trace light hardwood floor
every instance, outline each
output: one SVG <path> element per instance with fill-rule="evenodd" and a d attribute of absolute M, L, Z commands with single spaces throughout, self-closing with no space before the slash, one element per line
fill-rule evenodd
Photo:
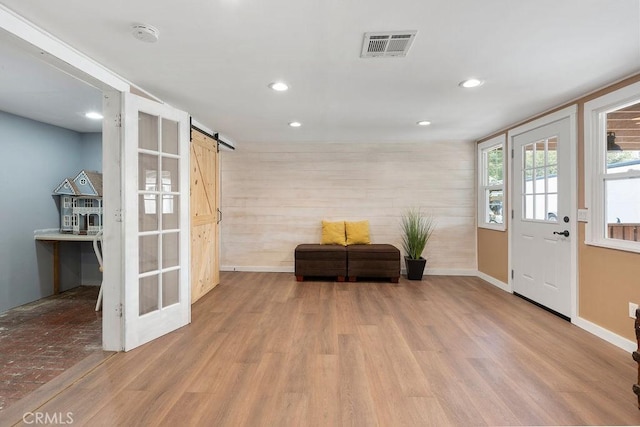
<path fill-rule="evenodd" d="M 33 412 L 71 414 L 75 425 L 264 426 L 541 425 L 589 425 L 640 424 L 640 412 L 631 388 L 638 369 L 629 354 L 552 315 L 475 277 L 427 277 L 420 283 L 401 278 L 399 285 L 383 282 L 336 283 L 316 281 L 297 283 L 292 273 L 221 273 L 221 284 L 194 305 L 192 324 L 131 352 L 114 354 Z"/>

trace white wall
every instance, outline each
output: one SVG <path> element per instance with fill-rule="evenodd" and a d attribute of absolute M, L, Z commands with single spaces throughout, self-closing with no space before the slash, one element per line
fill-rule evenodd
<path fill-rule="evenodd" d="M 242 269 L 293 271 L 293 252 L 297 244 L 320 242 L 322 220 L 370 220 L 372 243 L 391 243 L 400 248 L 400 216 L 407 207 L 419 207 L 435 216 L 438 226 L 424 254 L 428 259 L 427 269 L 440 270 L 476 269 L 474 160 L 475 144 L 468 142 L 443 142 L 439 143 L 382 143 L 350 144 L 346 143 L 318 144 L 305 143 L 239 144 L 235 152 L 221 151 L 222 189 L 221 257 L 220 262 L 222 270 Z"/>

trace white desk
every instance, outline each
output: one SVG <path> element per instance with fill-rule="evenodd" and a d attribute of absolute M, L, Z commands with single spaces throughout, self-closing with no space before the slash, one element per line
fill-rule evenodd
<path fill-rule="evenodd" d="M 38 241 L 49 242 L 53 244 L 53 293 L 58 295 L 60 288 L 60 270 L 59 247 L 60 242 L 70 241 L 73 242 L 93 241 L 94 237 L 93 235 L 78 235 L 67 233 L 43 233 L 41 234 L 35 234 L 34 239 Z"/>

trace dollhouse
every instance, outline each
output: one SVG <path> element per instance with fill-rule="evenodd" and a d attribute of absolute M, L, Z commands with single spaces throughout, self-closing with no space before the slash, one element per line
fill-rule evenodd
<path fill-rule="evenodd" d="M 52 195 L 60 197 L 60 232 L 64 233 L 81 234 L 96 234 L 102 230 L 103 220 L 102 191 L 102 174 L 83 170 L 77 174 L 75 178 L 67 178 L 62 181 L 54 191 Z"/>

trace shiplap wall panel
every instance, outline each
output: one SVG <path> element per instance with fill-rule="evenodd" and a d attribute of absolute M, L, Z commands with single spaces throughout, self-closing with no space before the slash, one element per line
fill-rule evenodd
<path fill-rule="evenodd" d="M 254 268 L 293 269 L 293 252 L 297 244 L 320 242 L 322 220 L 370 220 L 372 243 L 390 243 L 400 247 L 400 215 L 409 207 L 419 207 L 435 216 L 438 226 L 424 254 L 429 260 L 428 269 L 476 269 L 474 164 L 475 146 L 472 142 L 421 143 L 318 144 L 302 143 L 240 144 L 235 152 L 221 152 L 222 187 L 221 269 L 249 269 Z"/>

